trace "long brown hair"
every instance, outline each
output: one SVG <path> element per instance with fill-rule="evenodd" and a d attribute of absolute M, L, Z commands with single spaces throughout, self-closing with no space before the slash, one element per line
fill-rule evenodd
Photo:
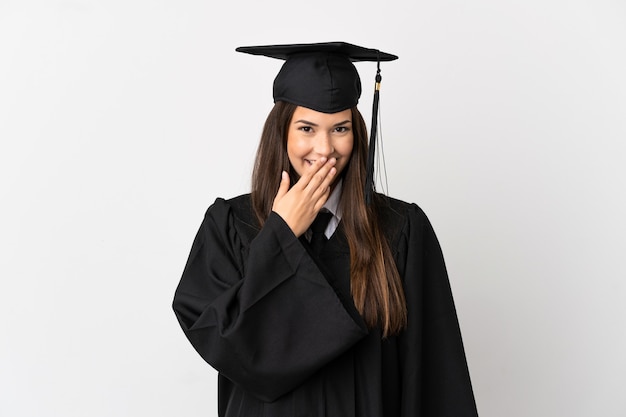
<path fill-rule="evenodd" d="M 360 113 L 356 108 L 352 108 L 354 145 L 350 159 L 342 174 L 343 183 L 340 207 L 343 214 L 341 222 L 350 250 L 350 280 L 352 296 L 356 307 L 369 327 L 381 326 L 384 337 L 398 333 L 406 326 L 407 314 L 403 286 L 388 242 L 385 237 L 378 219 L 378 197 L 375 193 L 371 205 L 366 205 L 364 193 L 367 152 L 367 131 L 365 123 Z M 287 133 L 296 105 L 280 101 L 275 104 L 265 123 L 257 153 L 253 172 L 251 197 L 254 211 L 261 226 L 269 215 L 280 183 L 280 172 L 284 170 L 288 171 L 292 179 L 297 178 L 297 174 L 290 165 L 287 153 Z"/>

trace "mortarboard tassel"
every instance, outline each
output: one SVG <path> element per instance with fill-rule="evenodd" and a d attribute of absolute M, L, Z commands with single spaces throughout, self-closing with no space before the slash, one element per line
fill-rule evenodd
<path fill-rule="evenodd" d="M 372 120 L 370 134 L 367 163 L 366 167 L 365 200 L 367 205 L 369 205 L 372 199 L 372 194 L 374 191 L 374 162 L 377 131 L 378 113 L 379 95 L 380 85 L 382 78 L 380 74 L 380 59 L 377 62 L 377 73 L 375 79 L 376 80 L 373 101 Z"/>

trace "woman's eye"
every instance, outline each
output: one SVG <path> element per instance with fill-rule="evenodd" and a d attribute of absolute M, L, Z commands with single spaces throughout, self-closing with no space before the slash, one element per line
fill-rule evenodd
<path fill-rule="evenodd" d="M 344 133 L 348 131 L 348 128 L 344 126 L 339 126 L 338 128 L 337 126 L 335 130 L 339 133 Z"/>
<path fill-rule="evenodd" d="M 298 129 L 304 132 L 308 132 L 307 133 L 312 131 L 312 128 L 309 126 L 302 126 Z"/>

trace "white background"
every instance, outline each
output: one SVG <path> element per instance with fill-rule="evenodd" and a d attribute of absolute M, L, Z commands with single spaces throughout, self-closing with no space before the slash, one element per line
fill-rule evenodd
<path fill-rule="evenodd" d="M 254 153 L 263 122 L 272 105 L 271 83 L 282 62 L 233 52 L 236 46 L 342 40 L 398 54 L 400 60 L 383 65 L 382 123 L 390 195 L 420 204 L 429 216 L 439 236 L 447 261 L 480 414 L 484 417 L 626 416 L 626 268 L 624 261 L 626 226 L 626 5 L 622 0 L 428 1 L 270 1 L 228 2 L 153 0 L 0 1 L 0 416 L 216 416 L 216 374 L 195 352 L 179 328 L 170 305 L 192 241 L 207 206 L 218 196 L 230 197 L 247 191 Z M 369 119 L 375 63 L 357 64 L 363 80 L 362 112 Z"/>

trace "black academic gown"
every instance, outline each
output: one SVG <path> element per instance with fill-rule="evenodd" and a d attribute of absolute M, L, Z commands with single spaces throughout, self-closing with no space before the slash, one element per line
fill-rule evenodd
<path fill-rule="evenodd" d="M 307 242 L 297 238 L 279 215 L 272 213 L 261 230 L 257 225 L 247 194 L 230 200 L 217 199 L 207 212 L 196 237 L 174 299 L 173 307 L 184 332 L 198 353 L 219 372 L 219 413 L 221 417 L 251 416 L 286 417 L 463 417 L 477 414 L 457 318 L 441 249 L 427 217 L 418 206 L 385 197 L 380 208 L 381 220 L 403 281 L 408 311 L 408 327 L 399 335 L 382 340 L 380 329 L 368 329 L 353 304 L 349 288 L 349 249 L 340 226 L 318 257 L 310 253 Z"/>

